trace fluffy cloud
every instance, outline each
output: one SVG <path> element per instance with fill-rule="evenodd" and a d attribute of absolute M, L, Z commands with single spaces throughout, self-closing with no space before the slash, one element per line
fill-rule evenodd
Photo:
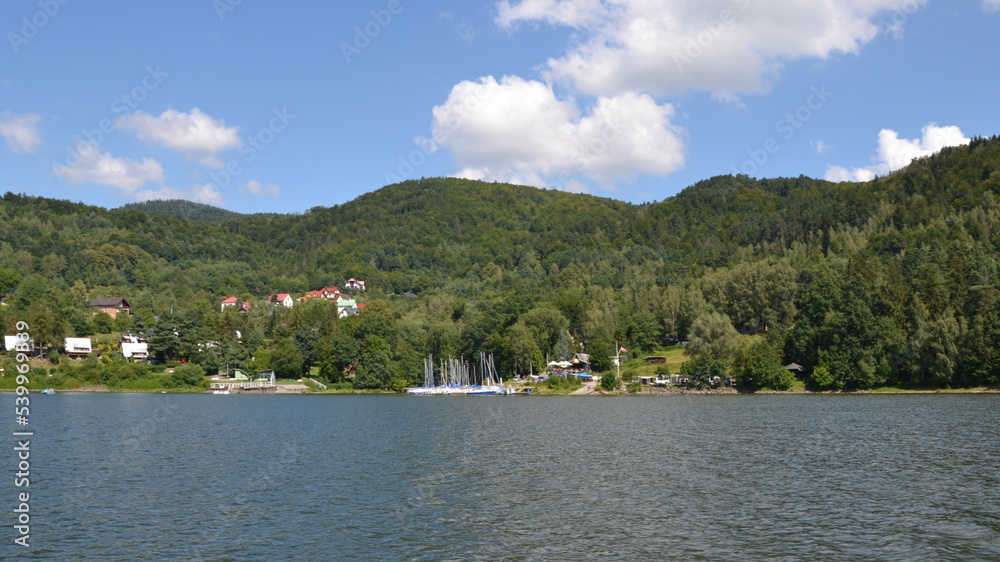
<path fill-rule="evenodd" d="M 922 139 L 900 139 L 896 131 L 886 129 L 880 130 L 878 155 L 871 160 L 877 162 L 873 166 L 849 169 L 839 166 L 828 166 L 825 179 L 836 182 L 849 181 L 869 181 L 880 175 L 884 175 L 907 166 L 913 159 L 931 155 L 946 147 L 968 144 L 970 141 L 957 126 L 940 127 L 932 122 L 922 129 Z"/>
<path fill-rule="evenodd" d="M 266 186 L 256 180 L 252 180 L 239 190 L 242 192 L 253 195 L 268 196 L 278 196 L 280 193 L 280 189 L 272 183 L 268 183 Z"/>
<path fill-rule="evenodd" d="M 990 13 L 1000 11 L 1000 0 L 983 0 L 982 5 L 983 11 Z"/>
<path fill-rule="evenodd" d="M 226 127 L 224 121 L 215 119 L 194 107 L 189 113 L 168 109 L 157 118 L 139 111 L 116 121 L 116 127 L 121 130 L 134 132 L 141 140 L 153 142 L 183 153 L 196 156 L 208 167 L 221 168 L 223 163 L 213 156 L 223 150 L 237 148 L 243 143 L 238 135 L 239 127 Z"/>
<path fill-rule="evenodd" d="M 202 203 L 216 205 L 220 205 L 224 203 L 224 199 L 212 183 L 201 185 L 197 185 L 189 190 L 182 190 L 166 188 L 157 190 L 146 190 L 137 192 L 132 194 L 137 201 L 159 200 L 169 200 L 182 199 Z"/>
<path fill-rule="evenodd" d="M 41 119 L 40 115 L 31 113 L 19 115 L 4 111 L 0 116 L 0 135 L 4 136 L 8 149 L 15 153 L 32 153 L 41 142 L 41 134 L 37 125 Z"/>
<path fill-rule="evenodd" d="M 900 0 L 668 0 L 524 0 L 514 3 L 505 0 L 497 4 L 497 24 L 509 30 L 524 22 L 544 22 L 578 29 L 580 39 L 563 57 L 548 59 L 545 78 L 573 85 L 582 92 L 595 95 L 613 95 L 626 91 L 648 92 L 659 95 L 693 89 L 717 92 L 762 92 L 768 90 L 768 78 L 774 75 L 783 61 L 804 57 L 826 58 L 833 53 L 857 53 L 862 46 L 878 35 L 880 24 L 887 29 L 893 26 L 890 10 L 900 10 Z M 927 0 L 907 0 L 909 12 L 918 9 Z M 886 21 L 872 21 L 882 15 Z"/>
<path fill-rule="evenodd" d="M 115 187 L 129 194 L 149 183 L 163 183 L 164 173 L 161 163 L 153 159 L 145 158 L 140 162 L 132 160 L 112 157 L 109 153 L 101 153 L 95 146 L 82 150 L 79 159 L 66 165 L 56 165 L 52 171 L 70 184 L 92 183 Z"/>
<path fill-rule="evenodd" d="M 418 139 L 419 143 L 434 150 L 440 145 L 450 149 L 459 168 L 458 177 L 502 181 L 579 191 L 586 189 L 576 176 L 590 176 L 602 187 L 613 189 L 615 180 L 632 180 L 638 174 L 668 174 L 685 164 L 681 129 L 670 123 L 675 111 L 670 104 L 659 105 L 650 96 L 631 93 L 599 98 L 585 116 L 572 99 L 558 99 L 549 85 L 516 77 L 503 77 L 499 83 L 494 77 L 485 77 L 476 82 L 468 81 L 456 85 L 445 103 L 433 109 L 433 139 Z"/>

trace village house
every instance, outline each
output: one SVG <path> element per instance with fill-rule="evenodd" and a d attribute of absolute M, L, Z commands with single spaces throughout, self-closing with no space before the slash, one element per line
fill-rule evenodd
<path fill-rule="evenodd" d="M 71 338 L 67 337 L 65 341 L 64 351 L 67 356 L 72 359 L 77 359 L 84 358 L 93 353 L 92 344 L 90 338 Z"/>
<path fill-rule="evenodd" d="M 278 305 L 285 306 L 286 308 L 290 308 L 294 306 L 294 301 L 290 294 L 284 293 L 278 294 L 273 294 L 268 297 L 267 302 Z"/>
<path fill-rule="evenodd" d="M 14 351 L 26 353 L 28 355 L 33 357 L 37 355 L 36 344 L 35 340 L 29 340 L 26 347 L 23 345 L 21 349 L 17 349 L 17 344 L 18 340 L 16 335 L 5 335 L 4 338 L 5 350 L 9 352 L 14 352 Z"/>
<path fill-rule="evenodd" d="M 345 289 L 350 290 L 354 290 L 365 291 L 365 282 L 351 278 L 345 282 Z"/>
<path fill-rule="evenodd" d="M 97 298 L 89 305 L 98 309 L 91 314 L 95 316 L 102 312 L 109 314 L 112 318 L 116 318 L 118 314 L 123 313 L 126 315 L 130 315 L 130 305 L 126 299 L 122 297 L 109 297 L 105 298 Z"/>
<path fill-rule="evenodd" d="M 320 299 L 324 298 L 322 295 L 321 291 L 309 291 L 297 300 L 303 300 Z"/>
<path fill-rule="evenodd" d="M 340 294 L 340 290 L 336 287 L 325 287 L 319 291 L 323 297 L 329 300 L 336 299 Z"/>
<path fill-rule="evenodd" d="M 341 296 L 337 302 L 338 314 L 338 318 L 343 318 L 347 316 L 357 315 L 359 312 L 358 306 L 355 300 L 345 296 Z"/>
<path fill-rule="evenodd" d="M 122 351 L 122 355 L 127 359 L 135 361 L 143 361 L 149 358 L 148 343 L 135 336 L 124 336 L 120 342 L 120 346 Z"/>
<path fill-rule="evenodd" d="M 221 304 L 221 311 L 223 311 L 228 307 L 234 307 L 238 306 L 237 312 L 244 313 L 248 311 L 250 307 L 250 301 L 239 302 L 236 296 L 231 296 L 224 299 Z"/>

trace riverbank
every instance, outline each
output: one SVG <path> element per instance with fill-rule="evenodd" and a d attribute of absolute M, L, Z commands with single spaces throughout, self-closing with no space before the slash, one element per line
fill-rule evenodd
<path fill-rule="evenodd" d="M 886 388 L 850 391 L 813 391 L 802 388 L 798 388 L 787 391 L 774 391 L 768 390 L 758 391 L 756 395 L 908 395 L 955 394 L 1000 394 L 1000 389 L 982 387 L 962 389 L 904 389 L 888 387 Z M 135 389 L 111 389 L 100 385 L 69 388 L 52 387 L 59 393 L 74 393 L 181 394 L 193 394 L 206 393 L 206 389 L 189 388 Z M 605 395 L 735 395 L 741 394 L 733 388 L 709 389 L 691 389 L 679 387 L 643 387 L 638 393 L 620 392 L 612 392 Z M 389 391 L 365 389 L 344 390 L 340 389 L 318 390 L 309 388 L 304 385 L 291 385 L 296 388 L 274 394 L 292 395 L 296 394 L 323 395 L 355 395 L 402 394 Z M 559 389 L 543 389 L 539 387 L 527 387 L 533 389 L 530 395 L 543 396 L 568 396 L 601 395 L 595 383 L 588 383 L 576 389 L 563 391 Z M 13 393 L 15 389 L 0 389 L 0 392 Z M 32 388 L 31 393 L 40 393 L 41 388 Z"/>

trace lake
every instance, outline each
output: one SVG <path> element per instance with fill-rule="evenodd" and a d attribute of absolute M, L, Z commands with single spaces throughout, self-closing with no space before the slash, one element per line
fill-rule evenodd
<path fill-rule="evenodd" d="M 7 480 L 7 530 L 0 556 L 19 554 L 38 559 L 236 559 L 240 560 L 467 559 L 543 560 L 700 558 L 711 559 L 999 559 L 1000 547 L 1000 395 L 482 397 L 169 395 L 63 393 L 31 396 L 31 549 L 12 545 L 16 488 Z M 17 464 L 10 448 L 1 461 L 10 476 Z"/>

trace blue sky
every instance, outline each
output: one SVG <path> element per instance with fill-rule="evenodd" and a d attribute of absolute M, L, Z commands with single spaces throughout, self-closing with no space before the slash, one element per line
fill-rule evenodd
<path fill-rule="evenodd" d="M 0 3 L 4 43 L 0 50 L 0 189 L 112 207 L 148 198 L 187 198 L 242 212 L 292 212 L 342 203 L 400 179 L 454 175 L 583 192 L 634 202 L 659 201 L 702 179 L 737 172 L 762 177 L 806 175 L 834 180 L 867 179 L 897 169 L 915 156 L 999 132 L 1000 0 L 641 0 L 377 1 L 280 3 L 227 0 L 86 3 L 80 0 L 19 0 Z"/>

